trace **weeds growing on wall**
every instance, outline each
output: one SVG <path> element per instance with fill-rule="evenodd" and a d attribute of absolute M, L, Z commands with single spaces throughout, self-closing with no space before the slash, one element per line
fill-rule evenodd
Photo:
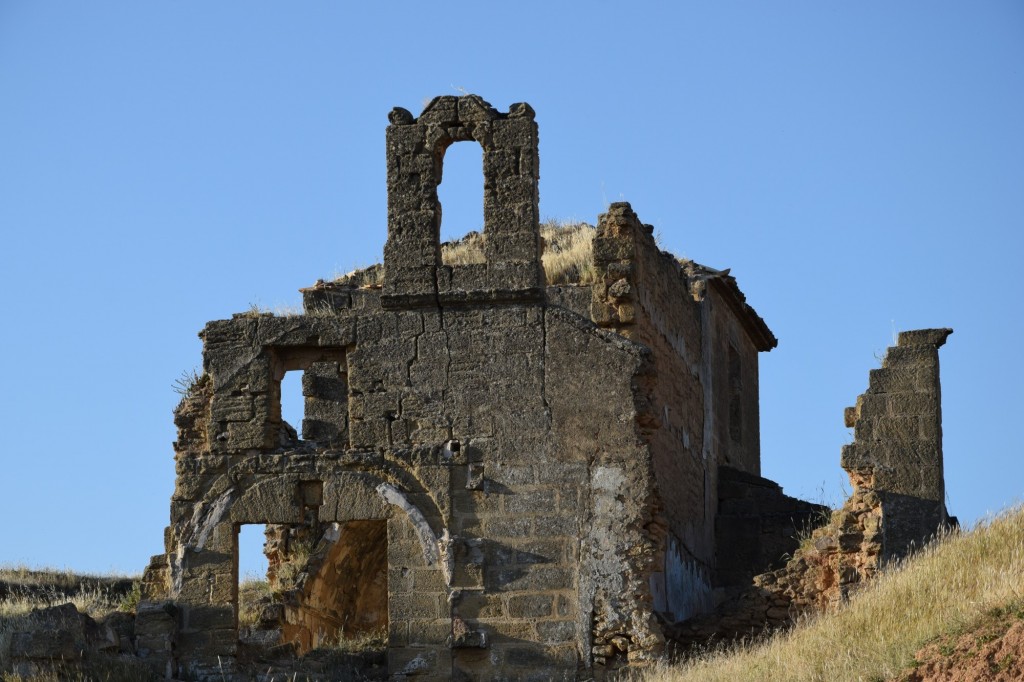
<path fill-rule="evenodd" d="M 335 641 L 328 644 L 321 644 L 319 648 L 325 648 L 342 653 L 357 654 L 378 651 L 386 651 L 388 644 L 388 634 L 386 626 L 376 630 L 360 633 L 356 635 L 347 637 L 340 633 Z"/>
<path fill-rule="evenodd" d="M 288 545 L 288 551 L 282 562 L 276 567 L 276 586 L 279 591 L 286 591 L 298 587 L 301 576 L 306 569 L 307 564 L 314 551 L 313 543 L 306 539 L 292 539 Z"/>
<path fill-rule="evenodd" d="M 183 397 L 187 396 L 199 382 L 201 375 L 197 368 L 193 367 L 192 369 L 183 371 L 179 377 L 175 379 L 172 385 L 174 392 Z"/>
<path fill-rule="evenodd" d="M 593 257 L 593 240 L 597 229 L 583 222 L 562 223 L 555 221 L 548 221 L 541 226 L 541 235 L 544 241 L 544 249 L 542 253 L 542 263 L 548 284 L 590 284 L 595 282 L 596 276 Z"/>
<path fill-rule="evenodd" d="M 564 222 L 552 220 L 542 224 L 540 230 L 542 241 L 542 262 L 547 284 L 588 284 L 594 282 L 593 252 L 592 246 L 596 228 L 581 222 Z M 442 243 L 441 247 L 442 261 L 445 265 L 454 266 L 486 262 L 484 252 L 486 235 L 476 232 L 471 232 L 459 241 Z"/>

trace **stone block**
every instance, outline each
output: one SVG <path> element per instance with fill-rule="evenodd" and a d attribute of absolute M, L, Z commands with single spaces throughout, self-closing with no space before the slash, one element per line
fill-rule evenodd
<path fill-rule="evenodd" d="M 486 520 L 484 524 L 485 531 L 490 537 L 497 538 L 510 538 L 527 536 L 533 533 L 533 529 L 531 519 L 527 518 L 520 518 L 505 516 L 496 516 Z"/>
<path fill-rule="evenodd" d="M 238 451 L 272 447 L 274 444 L 271 429 L 264 423 L 252 421 L 250 422 L 234 422 L 228 423 L 222 439 L 218 433 L 217 440 L 222 442 L 227 449 Z"/>
<path fill-rule="evenodd" d="M 927 377 L 929 373 L 925 371 L 926 367 L 917 367 L 897 366 L 870 370 L 869 387 L 868 391 L 872 393 L 898 393 L 913 392 L 925 387 L 923 377 Z"/>
<path fill-rule="evenodd" d="M 412 592 L 414 588 L 415 573 L 413 569 L 406 567 L 391 565 L 388 569 L 388 583 L 389 597 L 402 598 L 405 593 Z"/>
<path fill-rule="evenodd" d="M 511 614 L 511 610 L 506 613 L 501 595 L 490 594 L 480 591 L 462 591 L 453 608 L 460 616 L 467 619 L 482 619 L 501 618 Z"/>
<path fill-rule="evenodd" d="M 953 330 L 949 328 L 940 328 L 936 329 L 929 329 L 905 331 L 899 333 L 898 338 L 898 346 L 904 346 L 925 345 L 937 347 L 943 346 L 949 335 L 953 333 Z"/>
<path fill-rule="evenodd" d="M 506 486 L 515 486 L 527 484 L 533 484 L 535 481 L 534 466 L 530 465 L 508 465 L 499 460 L 490 467 L 487 472 L 488 479 L 498 484 Z"/>
<path fill-rule="evenodd" d="M 388 429 L 387 422 L 382 419 L 371 419 L 361 420 L 353 419 L 349 426 L 349 435 L 350 447 L 357 448 L 371 448 L 379 446 L 385 446 L 388 442 Z"/>
<path fill-rule="evenodd" d="M 60 627 L 52 627 L 21 631 L 14 630 L 10 636 L 9 655 L 15 659 L 51 659 L 74 660 L 82 657 L 84 642 L 84 636 L 81 632 L 77 633 L 72 629 Z"/>
<path fill-rule="evenodd" d="M 537 489 L 539 490 L 524 491 L 505 496 L 505 512 L 509 514 L 552 514 L 558 510 L 558 501 L 556 491 L 551 489 Z"/>
<path fill-rule="evenodd" d="M 185 621 L 182 627 L 194 631 L 207 631 L 234 627 L 235 618 L 233 610 L 230 604 L 223 605 L 193 605 L 187 608 Z"/>
<path fill-rule="evenodd" d="M 252 396 L 247 394 L 235 396 L 224 396 L 215 394 L 211 404 L 211 417 L 212 421 L 235 422 L 247 422 L 254 416 L 254 412 Z"/>
<path fill-rule="evenodd" d="M 554 591 L 571 589 L 574 584 L 574 570 L 544 566 L 525 566 L 520 568 L 497 567 L 488 569 L 486 584 L 488 588 L 506 591 Z"/>
<path fill-rule="evenodd" d="M 420 620 L 431 620 L 443 617 L 441 603 L 447 601 L 443 593 L 423 593 L 415 592 L 399 598 L 388 600 L 389 621 Z"/>
<path fill-rule="evenodd" d="M 512 618 L 544 618 L 549 617 L 553 614 L 555 596 L 549 593 L 547 594 L 537 594 L 511 595 L 508 599 L 508 616 Z"/>
<path fill-rule="evenodd" d="M 582 520 L 572 514 L 566 514 L 564 515 L 559 515 L 536 517 L 533 523 L 533 534 L 542 537 L 567 536 L 574 538 L 580 534 Z"/>
<path fill-rule="evenodd" d="M 410 620 L 408 624 L 408 643 L 412 646 L 445 646 L 448 639 L 451 634 L 451 621 L 446 619 L 438 620 Z"/>
<path fill-rule="evenodd" d="M 888 396 L 890 414 L 894 416 L 933 415 L 938 413 L 939 407 L 936 396 L 927 394 L 915 393 L 903 393 L 901 394 L 892 394 Z"/>
<path fill-rule="evenodd" d="M 878 394 L 863 394 L 858 397 L 856 408 L 859 419 L 884 417 L 889 416 L 889 396 Z"/>
<path fill-rule="evenodd" d="M 933 348 L 919 345 L 915 346 L 905 346 L 890 347 L 883 361 L 883 368 L 902 366 L 912 366 L 916 365 L 923 366 L 934 364 L 937 362 L 937 353 Z"/>

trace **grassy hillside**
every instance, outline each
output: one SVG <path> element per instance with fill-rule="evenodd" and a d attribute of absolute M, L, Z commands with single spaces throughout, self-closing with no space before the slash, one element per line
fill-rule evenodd
<path fill-rule="evenodd" d="M 32 624 L 32 611 L 71 603 L 86 618 L 110 625 L 114 633 L 129 636 L 133 625 L 131 613 L 140 597 L 138 577 L 126 576 L 98 576 L 78 574 L 66 569 L 34 568 L 7 565 L 0 567 L 0 682 L 139 682 L 152 679 L 149 669 L 140 662 L 118 654 L 116 645 L 112 653 L 101 655 L 83 652 L 81 659 L 21 674 L 12 670 L 10 651 L 15 632 L 38 627 L 38 623 Z M 83 622 L 79 631 L 85 633 Z M 60 620 L 61 627 L 69 625 Z"/>
<path fill-rule="evenodd" d="M 987 634 L 977 636 L 979 646 L 973 649 L 975 658 L 984 654 L 984 645 L 1003 635 L 990 627 L 994 618 L 1012 631 L 1024 617 L 1024 509 L 1020 508 L 1004 513 L 969 533 L 955 534 L 933 544 L 907 563 L 890 570 L 835 613 L 809 620 L 790 631 L 760 644 L 714 652 L 680 666 L 666 666 L 640 677 L 644 682 L 721 682 L 880 681 L 904 676 L 925 664 L 914 655 L 931 643 L 939 657 L 953 655 L 954 646 L 941 644 L 943 638 L 968 636 L 982 627 Z M 954 679 L 1019 679 L 1022 662 L 1018 653 L 1004 649 L 981 677 L 958 677 Z M 918 674 L 906 679 L 933 679 Z"/>
<path fill-rule="evenodd" d="M 80 612 L 96 617 L 118 609 L 131 610 L 138 599 L 138 576 L 97 576 L 78 574 L 66 569 L 40 568 L 5 565 L 0 567 L 0 619 L 20 616 L 34 609 L 72 602 Z"/>

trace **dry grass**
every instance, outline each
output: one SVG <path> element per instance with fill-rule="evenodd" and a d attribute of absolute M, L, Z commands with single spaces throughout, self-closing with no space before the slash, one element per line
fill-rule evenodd
<path fill-rule="evenodd" d="M 475 231 L 467 233 L 462 239 L 441 243 L 441 251 L 442 263 L 449 266 L 454 266 L 476 264 L 481 264 L 485 262 L 484 246 L 485 240 L 484 235 Z"/>
<path fill-rule="evenodd" d="M 542 263 L 548 284 L 589 284 L 594 282 L 594 276 L 592 242 L 597 229 L 583 222 L 548 220 L 541 225 L 541 236 L 543 240 Z M 480 264 L 485 263 L 485 235 L 474 230 L 459 240 L 441 243 L 442 263 L 449 266 Z M 383 268 L 380 264 L 353 271 L 333 279 L 336 283 L 357 287 L 380 287 L 383 282 Z"/>
<path fill-rule="evenodd" d="M 358 268 L 344 274 L 334 277 L 333 282 L 349 286 L 356 287 L 378 288 L 383 285 L 383 264 L 375 264 L 364 268 Z"/>
<path fill-rule="evenodd" d="M 1024 509 L 1016 508 L 967 533 L 955 534 L 931 545 L 906 564 L 891 569 L 835 613 L 810 620 L 761 644 L 709 653 L 681 666 L 665 666 L 636 678 L 647 682 L 743 682 L 860 681 L 889 679 L 913 664 L 914 653 L 929 641 L 945 633 L 967 629 L 993 610 L 1024 601 Z"/>
<path fill-rule="evenodd" d="M 541 226 L 541 235 L 544 241 L 544 249 L 542 255 L 542 263 L 548 284 L 592 284 L 595 280 L 595 273 L 593 261 L 593 241 L 597 228 L 581 222 L 567 223 L 548 221 Z"/>
<path fill-rule="evenodd" d="M 359 654 L 376 651 L 386 651 L 388 646 L 388 634 L 386 626 L 376 630 L 360 633 L 354 636 L 344 637 L 340 636 L 336 641 L 330 644 L 321 644 L 320 648 L 327 648 L 342 653 Z"/>
<path fill-rule="evenodd" d="M 74 604 L 79 611 L 95 618 L 117 610 L 131 610 L 137 601 L 138 589 L 138 576 L 97 576 L 77 574 L 67 569 L 33 568 L 22 566 L 0 566 L 0 618 L 9 618 L 24 615 L 35 609 L 68 603 Z"/>
<path fill-rule="evenodd" d="M 592 245 L 596 229 L 588 224 L 580 222 L 564 222 L 552 220 L 541 224 L 542 250 L 542 263 L 548 284 L 588 284 L 594 282 L 593 253 Z M 443 264 L 451 266 L 484 263 L 485 234 L 471 232 L 460 240 L 441 244 Z"/>
<path fill-rule="evenodd" d="M 107 575 L 103 576 L 77 574 L 67 569 L 39 568 L 6 565 L 0 567 L 0 668 L 7 668 L 10 662 L 6 658 L 12 632 L 24 623 L 33 610 L 70 603 L 80 612 L 98 620 L 114 611 L 130 611 L 134 609 L 140 595 L 138 576 Z M 146 666 L 134 659 L 105 656 L 83 661 L 80 665 L 61 665 L 26 676 L 9 671 L 0 673 L 1 682 L 124 682 L 154 679 Z"/>
<path fill-rule="evenodd" d="M 259 620 L 264 608 L 272 600 L 272 593 L 268 580 L 248 577 L 239 583 L 238 604 L 238 622 L 240 627 L 247 627 L 255 625 Z"/>

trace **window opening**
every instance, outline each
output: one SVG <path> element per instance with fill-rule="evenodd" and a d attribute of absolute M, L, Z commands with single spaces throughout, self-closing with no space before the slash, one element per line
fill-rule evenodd
<path fill-rule="evenodd" d="M 484 214 L 483 201 L 484 197 L 483 148 L 475 142 L 452 143 L 445 152 L 442 169 L 442 179 L 437 189 L 442 215 L 441 222 L 442 262 L 447 265 L 456 265 L 485 262 L 483 247 Z M 444 246 L 444 242 L 463 242 L 458 245 Z"/>
<path fill-rule="evenodd" d="M 267 525 L 259 524 L 245 524 L 239 526 L 237 542 L 237 574 L 238 578 L 237 595 L 237 613 L 239 637 L 243 639 L 251 638 L 259 628 L 264 608 L 271 603 L 272 595 L 268 580 L 268 570 L 269 564 L 265 549 Z"/>
<path fill-rule="evenodd" d="M 347 448 L 348 434 L 348 396 L 347 367 L 342 349 L 325 349 L 294 348 L 277 351 L 275 355 L 273 404 L 270 409 L 270 419 L 279 426 L 276 442 L 278 446 L 287 449 L 298 446 L 300 439 L 333 448 Z"/>
<path fill-rule="evenodd" d="M 303 432 L 303 423 L 305 412 L 305 400 L 303 394 L 303 371 L 288 371 L 281 380 L 281 417 L 283 422 L 295 430 L 295 437 L 300 439 L 304 437 Z"/>

